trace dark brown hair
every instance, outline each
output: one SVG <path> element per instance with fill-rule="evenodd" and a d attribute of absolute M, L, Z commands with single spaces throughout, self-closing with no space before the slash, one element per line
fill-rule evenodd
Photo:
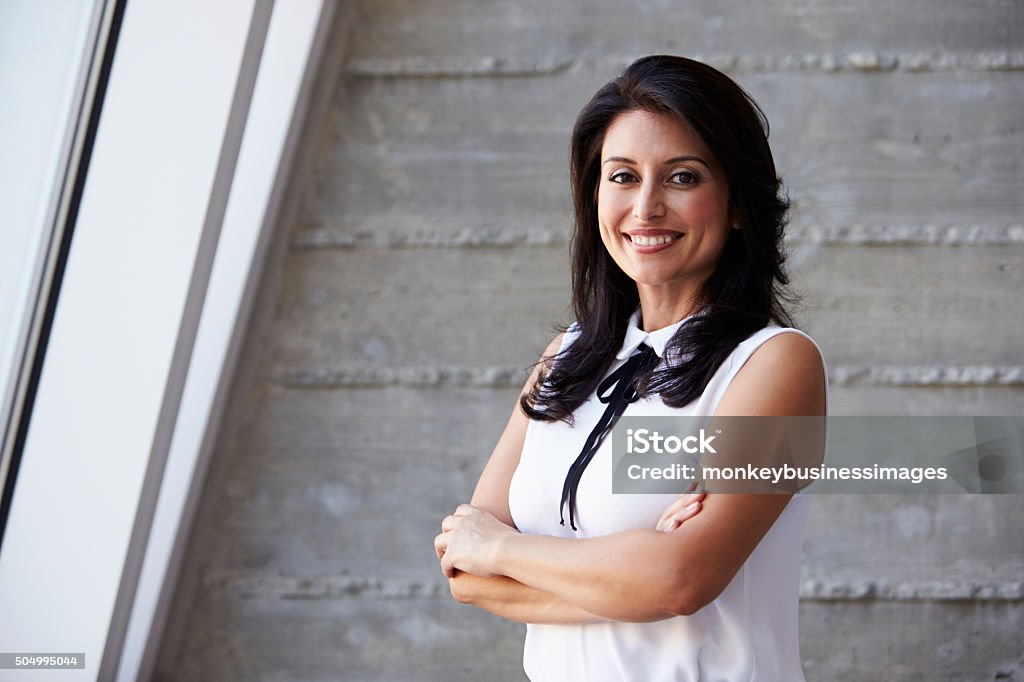
<path fill-rule="evenodd" d="M 617 115 L 636 110 L 668 115 L 692 127 L 712 153 L 727 178 L 731 215 L 737 216 L 740 230 L 731 229 L 716 269 L 703 285 L 700 314 L 681 326 L 665 348 L 666 364 L 639 377 L 636 391 L 642 396 L 657 392 L 670 407 L 682 407 L 700 396 L 719 366 L 738 344 L 773 320 L 785 326 L 795 326 L 783 303 L 796 300 L 786 289 L 789 281 L 784 268 L 783 235 L 789 203 L 783 192 L 767 139 L 768 123 L 757 103 L 729 77 L 704 63 L 677 56 L 647 56 L 632 63 L 621 76 L 604 85 L 583 108 L 576 120 L 571 142 L 571 179 L 575 218 L 571 247 L 574 326 L 579 336 L 563 352 L 543 360 L 546 369 L 519 402 L 530 419 L 572 422 L 572 412 L 587 399 L 612 365 L 624 338 L 629 316 L 640 303 L 635 282 L 620 269 L 605 248 L 599 234 L 597 200 L 601 152 L 606 131 Z"/>

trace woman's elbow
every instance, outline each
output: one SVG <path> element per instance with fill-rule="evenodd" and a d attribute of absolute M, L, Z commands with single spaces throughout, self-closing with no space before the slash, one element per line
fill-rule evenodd
<path fill-rule="evenodd" d="M 673 616 L 690 616 L 697 612 L 703 605 L 687 590 L 680 593 L 668 595 L 662 607 L 663 611 Z"/>
<path fill-rule="evenodd" d="M 693 597 L 686 598 L 677 600 L 673 605 L 672 614 L 678 616 L 691 616 L 695 614 L 714 599 L 701 599 Z"/>
<path fill-rule="evenodd" d="M 701 584 L 700 580 L 692 577 L 688 580 L 676 582 L 666 596 L 663 607 L 666 612 L 676 616 L 691 616 L 710 603 L 721 593 L 722 589 L 711 585 Z"/>

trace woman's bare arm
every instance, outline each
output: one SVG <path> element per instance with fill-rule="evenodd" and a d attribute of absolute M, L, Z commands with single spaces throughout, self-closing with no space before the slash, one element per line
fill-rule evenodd
<path fill-rule="evenodd" d="M 463 505 L 446 522 L 451 531 L 438 536 L 437 545 L 446 552 L 441 566 L 447 571 L 459 569 L 480 575 L 502 574 L 602 617 L 618 620 L 643 621 L 694 613 L 719 595 L 785 508 L 789 495 L 711 494 L 699 515 L 669 534 L 645 529 L 580 540 L 507 532 L 493 523 L 493 517 L 471 505 Z M 716 415 L 824 415 L 824 371 L 819 353 L 810 341 L 796 334 L 779 334 L 763 344 L 738 373 L 721 402 Z"/>
<path fill-rule="evenodd" d="M 525 442 L 529 419 L 522 410 L 518 395 L 509 420 L 480 476 L 471 500 L 471 504 L 486 509 L 507 525 L 514 526 L 509 507 L 509 490 L 512 477 L 518 465 Z M 559 350 L 564 334 L 559 334 L 549 345 L 534 368 L 521 393 L 525 394 L 533 384 L 549 366 L 548 362 Z"/>
<path fill-rule="evenodd" d="M 551 594 L 504 576 L 482 577 L 460 571 L 455 577 L 449 579 L 452 595 L 458 601 L 475 606 L 507 619 L 525 623 L 564 624 L 578 624 L 599 622 L 609 620 L 573 605 Z"/>
<path fill-rule="evenodd" d="M 451 594 L 458 601 L 480 607 L 497 615 L 516 621 L 536 623 L 577 623 L 596 622 L 604 619 L 571 604 L 551 594 L 504 576 L 482 577 L 458 571 L 449 580 Z M 504 524 L 514 527 L 508 500 L 509 487 L 524 445 L 529 420 L 521 408 L 517 399 L 512 414 L 481 475 L 471 500 L 473 506 L 488 511 Z M 528 391 L 541 372 L 545 360 L 558 352 L 564 335 L 559 335 L 548 346 L 524 387 L 523 393 Z"/>

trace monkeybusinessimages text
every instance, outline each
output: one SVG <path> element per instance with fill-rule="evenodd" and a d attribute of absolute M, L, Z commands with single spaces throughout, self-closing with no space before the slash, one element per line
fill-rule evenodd
<path fill-rule="evenodd" d="M 816 466 L 760 466 L 749 463 L 739 466 L 716 466 L 712 464 L 688 464 L 676 462 L 665 466 L 647 466 L 633 463 L 626 467 L 626 476 L 632 480 L 746 480 L 770 482 L 777 485 L 780 481 L 806 480 L 905 481 L 913 483 L 948 479 L 947 467 L 899 467 L 874 465 L 859 467 L 835 467 L 824 464 Z M 697 434 L 680 437 L 675 435 L 665 436 L 648 429 L 626 429 L 626 454 L 653 454 L 676 455 L 683 453 L 693 455 L 717 455 L 714 444 L 716 435 L 710 435 L 702 428 Z"/>

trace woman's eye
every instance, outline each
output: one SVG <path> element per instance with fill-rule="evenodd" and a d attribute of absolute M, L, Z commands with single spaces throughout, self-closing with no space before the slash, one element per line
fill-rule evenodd
<path fill-rule="evenodd" d="M 676 184 L 688 185 L 692 185 L 697 183 L 699 179 L 697 175 L 690 171 L 682 171 L 674 173 L 671 177 Z"/>
<path fill-rule="evenodd" d="M 609 176 L 609 181 L 619 184 L 624 184 L 635 180 L 635 176 L 631 173 L 627 171 L 616 171 Z"/>

